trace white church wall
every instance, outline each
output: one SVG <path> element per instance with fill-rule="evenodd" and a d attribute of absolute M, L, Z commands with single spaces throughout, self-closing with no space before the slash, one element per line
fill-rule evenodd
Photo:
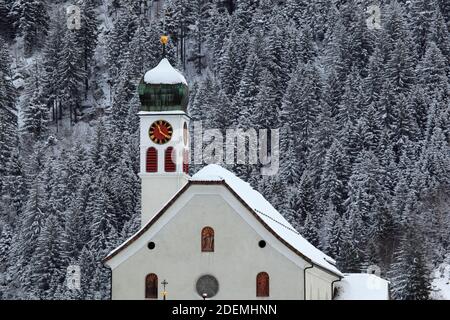
<path fill-rule="evenodd" d="M 306 274 L 306 290 L 307 296 L 305 297 L 309 300 L 330 300 L 332 293 L 331 285 L 332 281 L 337 280 L 338 278 L 316 267 L 311 269 L 307 269 Z"/>
<path fill-rule="evenodd" d="M 228 192 L 223 186 L 192 186 L 191 200 L 188 192 L 176 201 L 173 208 L 162 216 L 166 219 L 161 219 L 137 241 L 113 259 L 122 263 L 113 268 L 113 299 L 143 299 L 145 294 L 145 278 L 148 273 L 158 274 L 158 282 L 165 280 L 169 282 L 167 289 L 168 294 L 167 299 L 202 299 L 195 291 L 196 279 L 205 274 L 211 274 L 219 280 L 219 291 L 214 299 L 256 299 L 256 275 L 264 270 L 270 277 L 270 299 L 303 299 L 303 269 L 298 266 L 303 262 L 295 263 L 273 247 L 279 245 L 279 241 L 266 231 L 264 238 L 240 217 L 224 198 Z M 209 226 L 215 229 L 215 253 L 202 253 L 200 243 L 201 228 Z M 156 244 L 155 250 L 148 250 L 146 243 L 151 240 Z M 259 248 L 258 243 L 261 239 L 267 242 L 266 248 Z M 163 298 L 161 284 L 159 290 L 159 299 Z M 206 191 L 218 194 L 193 194 Z M 170 219 L 178 210 L 182 212 Z M 247 212 L 243 212 L 249 217 L 255 219 Z M 237 199 L 233 206 L 239 206 Z M 247 210 L 241 205 L 241 210 Z M 152 234 L 160 228 L 159 232 Z"/>
<path fill-rule="evenodd" d="M 148 222 L 182 187 L 184 187 L 188 180 L 187 176 L 183 173 L 169 175 L 147 174 L 140 174 L 142 187 L 141 190 L 141 224 L 142 226 Z"/>

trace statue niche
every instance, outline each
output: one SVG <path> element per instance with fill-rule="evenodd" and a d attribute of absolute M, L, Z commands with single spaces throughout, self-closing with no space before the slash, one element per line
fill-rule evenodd
<path fill-rule="evenodd" d="M 202 229 L 201 238 L 201 246 L 202 252 L 214 252 L 214 230 L 210 227 L 206 227 Z"/>

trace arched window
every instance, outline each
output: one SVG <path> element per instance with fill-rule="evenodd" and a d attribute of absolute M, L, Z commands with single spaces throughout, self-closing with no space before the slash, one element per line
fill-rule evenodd
<path fill-rule="evenodd" d="M 202 229 L 201 236 L 201 246 L 202 252 L 214 252 L 214 230 L 210 227 L 205 227 Z"/>
<path fill-rule="evenodd" d="M 157 172 L 158 168 L 158 154 L 156 148 L 152 147 L 151 147 L 147 150 L 146 167 L 146 172 Z"/>
<path fill-rule="evenodd" d="M 185 148 L 183 155 L 183 172 L 187 174 L 189 173 L 189 151 L 186 149 Z"/>
<path fill-rule="evenodd" d="M 165 151 L 165 171 L 168 172 L 175 172 L 176 170 L 176 155 L 173 147 L 168 147 Z"/>
<path fill-rule="evenodd" d="M 256 296 L 259 297 L 269 297 L 269 277 L 268 273 L 264 272 L 261 272 L 257 274 L 256 281 Z"/>
<path fill-rule="evenodd" d="M 157 299 L 158 297 L 158 278 L 156 274 L 152 273 L 151 273 L 146 276 L 145 285 L 145 298 L 150 299 Z"/>

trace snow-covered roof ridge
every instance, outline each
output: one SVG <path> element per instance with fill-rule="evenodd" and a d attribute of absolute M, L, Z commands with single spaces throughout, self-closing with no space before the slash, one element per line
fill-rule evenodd
<path fill-rule="evenodd" d="M 257 191 L 252 188 L 249 183 L 242 180 L 226 169 L 216 164 L 210 164 L 202 169 L 190 178 L 194 181 L 224 181 L 232 190 L 238 194 L 247 205 L 254 210 L 257 215 L 279 236 L 290 245 L 312 261 L 314 263 L 338 275 L 343 275 L 335 266 L 335 261 L 331 258 L 315 247 L 300 235 L 295 229 L 268 201 Z"/>
<path fill-rule="evenodd" d="M 144 77 L 144 82 L 148 84 L 179 84 L 181 83 L 187 85 L 187 82 L 185 78 L 179 71 L 172 67 L 169 61 L 164 57 L 157 66 L 147 72 Z"/>

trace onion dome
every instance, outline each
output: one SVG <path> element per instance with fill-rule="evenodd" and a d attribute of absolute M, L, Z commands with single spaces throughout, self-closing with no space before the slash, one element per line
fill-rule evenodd
<path fill-rule="evenodd" d="M 186 112 L 189 98 L 189 92 L 187 82 L 183 75 L 171 65 L 169 61 L 164 57 L 157 66 L 146 73 L 140 83 L 138 89 L 141 105 L 141 111 L 182 111 Z"/>

